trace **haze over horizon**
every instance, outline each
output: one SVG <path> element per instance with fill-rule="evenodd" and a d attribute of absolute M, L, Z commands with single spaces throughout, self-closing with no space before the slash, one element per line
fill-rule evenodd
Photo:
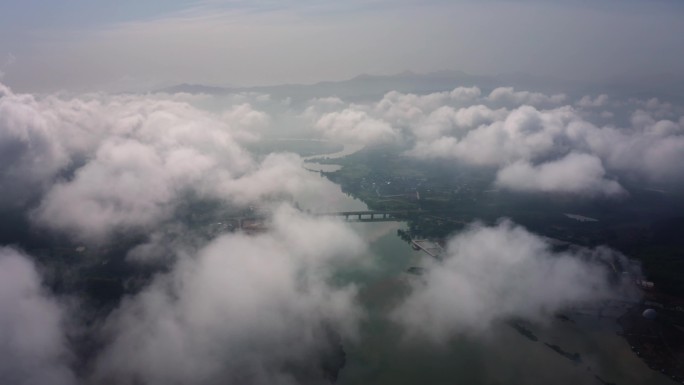
<path fill-rule="evenodd" d="M 514 72 L 581 81 L 683 78 L 684 58 L 683 26 L 684 6 L 681 2 L 666 0 L 652 2 L 608 0 L 598 3 L 575 0 L 547 2 L 533 1 L 440 1 L 390 0 L 334 2 L 297 0 L 279 1 L 154 1 L 141 4 L 132 0 L 102 4 L 79 0 L 62 4 L 38 0 L 5 2 L 0 8 L 0 72 L 3 82 L 18 91 L 43 92 L 60 90 L 75 91 L 143 91 L 179 83 L 246 86 L 342 80 L 366 73 L 384 75 L 410 70 L 422 73 L 443 70 L 462 70 L 471 74 L 486 75 Z"/>

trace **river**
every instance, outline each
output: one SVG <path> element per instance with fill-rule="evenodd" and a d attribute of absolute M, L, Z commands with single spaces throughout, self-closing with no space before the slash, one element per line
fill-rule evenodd
<path fill-rule="evenodd" d="M 620 329 L 614 320 L 578 314 L 569 315 L 570 320 L 553 319 L 546 325 L 525 325 L 539 339 L 535 342 L 503 322 L 494 326 L 486 335 L 474 336 L 463 335 L 455 337 L 438 345 L 407 340 L 401 328 L 389 320 L 388 315 L 407 293 L 410 280 L 421 278 L 406 272 L 409 267 L 418 266 L 429 256 L 414 250 L 396 235 L 397 229 L 406 228 L 406 224 L 398 222 L 350 223 L 351 225 L 370 245 L 366 260 L 369 264 L 339 272 L 337 279 L 356 283 L 359 288 L 359 299 L 367 315 L 361 325 L 359 338 L 344 341 L 346 363 L 337 382 L 344 385 L 361 384 L 569 384 L 673 384 L 668 377 L 651 369 L 634 354 L 625 340 L 615 333 Z M 327 194 L 329 198 L 326 203 L 327 211 L 366 210 L 366 204 L 345 194 L 336 185 Z M 566 352 L 581 354 L 581 363 L 576 363 L 548 347 L 544 342 L 559 346 Z M 307 163 L 306 169 L 315 169 L 315 164 Z"/>
<path fill-rule="evenodd" d="M 345 145 L 341 151 L 329 154 L 309 156 L 303 158 L 304 162 L 304 167 L 309 170 L 313 171 L 317 171 L 332 172 L 339 170 L 341 166 L 333 164 L 323 164 L 319 163 L 311 162 L 311 160 L 319 158 L 338 159 L 346 156 L 358 151 L 364 147 L 361 145 Z"/>

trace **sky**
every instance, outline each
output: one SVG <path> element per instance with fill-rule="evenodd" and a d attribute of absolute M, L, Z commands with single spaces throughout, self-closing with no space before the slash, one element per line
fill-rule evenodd
<path fill-rule="evenodd" d="M 522 72 L 573 80 L 650 78 L 664 75 L 682 79 L 684 43 L 683 4 L 671 0 L 651 1 L 511 1 L 499 0 L 477 1 L 354 0 L 345 2 L 300 0 L 274 1 L 135 1 L 99 2 L 76 0 L 65 2 L 9 0 L 0 4 L 0 69 L 3 83 L 18 91 L 43 92 L 61 90 L 89 91 L 100 90 L 142 90 L 184 82 L 225 85 L 265 85 L 347 79 L 363 73 L 390 74 L 408 70 L 423 72 L 451 69 L 486 75 L 511 72 Z"/>

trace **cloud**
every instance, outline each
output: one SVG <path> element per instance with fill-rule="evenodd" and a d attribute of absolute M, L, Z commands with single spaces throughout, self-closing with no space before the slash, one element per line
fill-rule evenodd
<path fill-rule="evenodd" d="M 441 107 L 447 105 L 467 105 L 477 100 L 481 93 L 480 89 L 476 87 L 458 87 L 449 92 L 440 92 L 424 95 L 410 94 L 406 94 L 395 91 L 387 92 L 381 100 L 372 107 L 372 113 L 393 125 L 399 127 L 409 127 L 414 124 L 418 123 L 431 113 Z"/>
<path fill-rule="evenodd" d="M 353 339 L 361 315 L 353 286 L 336 282 L 333 271 L 364 252 L 364 243 L 344 224 L 328 219 L 307 217 L 287 207 L 278 208 L 265 232 L 250 236 L 240 232 L 221 235 L 212 240 L 194 239 L 191 228 L 175 218 L 186 199 L 219 201 L 230 206 L 261 205 L 275 208 L 284 200 L 302 198 L 313 209 L 328 209 L 325 197 L 332 184 L 302 168 L 302 158 L 293 154 L 271 154 L 257 159 L 242 146 L 283 118 L 254 108 L 241 97 L 218 113 L 195 108 L 184 95 L 82 95 L 78 97 L 18 95 L 0 84 L 0 185 L 5 201 L 29 211 L 33 223 L 90 242 L 106 240 L 118 231 L 145 230 L 149 238 L 126 253 L 131 262 L 161 262 L 169 269 L 153 277 L 149 285 L 125 299 L 96 332 L 103 344 L 87 380 L 97 383 L 219 383 L 297 383 L 320 380 L 324 375 L 319 369 L 320 358 L 336 353 L 336 333 Z M 632 173 L 640 178 L 675 178 L 684 158 L 683 120 L 659 119 L 659 105 L 634 111 L 629 127 L 598 126 L 588 121 L 581 106 L 558 106 L 562 98 L 508 89 L 483 97 L 479 88 L 457 88 L 452 91 L 423 95 L 390 92 L 377 102 L 350 105 L 337 98 L 311 100 L 302 110 L 286 107 L 287 118 L 306 119 L 319 134 L 347 143 L 369 144 L 406 141 L 413 156 L 496 168 L 495 185 L 513 190 L 614 196 L 624 191 L 613 177 Z M 476 225 L 451 240 L 443 262 L 430 262 L 429 270 L 392 316 L 410 333 L 440 340 L 456 334 L 482 332 L 495 322 L 515 316 L 539 321 L 564 308 L 620 294 L 608 283 L 606 261 L 622 257 L 606 249 L 554 252 L 546 241 L 505 220 L 493 228 Z M 15 311 L 0 315 L 4 331 L 34 337 L 4 347 L 7 357 L 3 375 L 32 379 L 39 383 L 74 383 L 63 327 L 65 312 L 56 300 L 43 292 L 38 274 L 24 255 L 10 249 L 2 249 L 0 261 L 0 305 Z M 18 322 L 26 316 L 36 322 Z"/>
<path fill-rule="evenodd" d="M 355 287 L 331 283 L 333 267 L 353 261 L 365 249 L 362 240 L 343 223 L 328 219 L 316 219 L 304 216 L 287 207 L 281 207 L 275 214 L 268 232 L 252 236 L 241 233 L 223 235 L 198 251 L 196 255 L 182 257 L 170 273 L 159 276 L 142 292 L 125 300 L 107 319 L 104 331 L 108 344 L 98 359 L 93 380 L 98 383 L 128 383 L 139 381 L 151 385 L 173 383 L 211 384 L 229 382 L 268 384 L 319 383 L 323 378 L 320 368 L 321 360 L 338 346 L 330 333 L 354 338 L 360 313 L 355 302 Z"/>
<path fill-rule="evenodd" d="M 214 187 L 216 196 L 221 197 L 227 201 L 243 205 L 250 203 L 261 202 L 270 198 L 307 196 L 312 202 L 321 199 L 332 186 L 329 182 L 303 169 L 303 161 L 299 156 L 289 153 L 274 153 L 265 157 L 252 172 L 245 174 L 238 178 L 229 178 L 221 181 Z"/>
<path fill-rule="evenodd" d="M 592 155 L 571 153 L 560 159 L 548 162 L 535 166 L 523 161 L 516 162 L 499 170 L 495 182 L 497 186 L 516 191 L 531 192 L 572 193 L 598 195 L 611 195 L 624 194 L 625 190 L 616 181 L 605 179 L 605 172 L 600 159 Z"/>
<path fill-rule="evenodd" d="M 311 105 L 315 105 L 340 106 L 344 104 L 344 101 L 340 98 L 335 96 L 332 96 L 328 97 L 324 97 L 316 98 L 309 100 L 308 104 Z"/>
<path fill-rule="evenodd" d="M 609 98 L 606 94 L 602 94 L 593 98 L 589 95 L 584 96 L 576 103 L 579 107 L 586 108 L 592 108 L 605 107 L 609 100 Z"/>
<path fill-rule="evenodd" d="M 458 103 L 466 103 L 477 100 L 481 96 L 481 92 L 480 88 L 472 86 L 474 87 L 458 87 L 449 92 L 450 98 Z"/>
<path fill-rule="evenodd" d="M 410 132 L 420 135 L 420 129 L 412 129 L 417 126 L 421 126 L 425 136 L 436 136 L 442 131 L 449 131 L 452 120 L 456 120 L 456 124 L 464 120 L 477 120 L 478 116 L 468 117 L 468 112 L 457 113 L 453 108 L 450 112 L 456 116 L 452 118 L 446 110 L 451 106 L 463 106 L 477 101 L 482 91 L 476 87 L 458 87 L 451 91 L 433 93 L 425 95 L 406 94 L 395 91 L 387 92 L 378 103 L 345 105 L 341 99 L 335 97 L 312 99 L 301 116 L 311 123 L 316 130 L 327 138 L 352 144 L 367 144 L 392 143 L 402 138 L 403 132 Z M 478 114 L 473 110 L 472 115 Z"/>
<path fill-rule="evenodd" d="M 471 129 L 467 129 L 457 137 L 453 135 L 446 135 L 435 142 L 427 141 L 418 141 L 415 148 L 409 151 L 411 155 L 421 158 L 448 158 L 462 160 L 475 165 L 498 166 L 519 160 L 534 160 L 550 156 L 567 149 L 557 147 L 557 138 L 568 123 L 577 118 L 571 109 L 564 107 L 552 110 L 538 110 L 530 106 L 522 106 L 510 111 L 494 111 L 480 108 L 481 112 L 486 110 L 489 117 L 481 120 L 500 118 L 489 124 L 482 124 Z M 450 149 L 443 146 L 447 143 L 446 138 L 453 138 Z M 466 112 L 472 116 L 472 110 L 462 109 L 458 112 Z M 440 151 L 432 151 L 436 145 Z"/>
<path fill-rule="evenodd" d="M 439 159 L 469 165 L 496 169 L 499 178 L 491 182 L 520 191 L 540 191 L 589 195 L 618 195 L 624 189 L 617 183 L 618 179 L 632 182 L 683 183 L 684 179 L 677 166 L 684 162 L 684 117 L 676 114 L 684 112 L 681 108 L 656 100 L 614 100 L 603 94 L 596 96 L 586 95 L 573 105 L 563 103 L 566 99 L 564 94 L 549 95 L 538 92 L 517 91 L 511 87 L 500 87 L 483 97 L 479 88 L 458 87 L 448 92 L 438 92 L 422 95 L 393 91 L 386 93 L 380 101 L 346 105 L 336 98 L 325 103 L 321 100 L 312 100 L 302 115 L 319 131 L 329 138 L 357 144 L 374 144 L 400 141 L 409 145 L 404 154 L 420 159 Z M 629 122 L 626 126 L 618 126 L 616 122 Z M 553 172 L 564 173 L 552 177 Z"/>
<path fill-rule="evenodd" d="M 0 250 L 0 342 L 0 381 L 7 384 L 26 385 L 52 384 L 59 385 L 70 385 L 76 383 L 75 376 L 70 368 L 71 356 L 64 332 L 64 312 L 60 303 L 46 292 L 36 269 L 28 257 L 15 249 L 3 247 Z"/>
<path fill-rule="evenodd" d="M 647 182 L 672 183 L 679 183 L 683 181 L 679 166 L 684 160 L 684 127 L 681 120 L 677 122 L 666 120 L 656 120 L 642 111 L 636 111 L 632 119 L 633 127 L 622 129 L 611 126 L 599 127 L 585 121 L 576 121 L 569 125 L 566 130 L 567 140 L 572 143 L 573 147 L 590 153 L 602 159 L 604 165 L 609 171 Z"/>
<path fill-rule="evenodd" d="M 0 85 L 0 160 L 3 165 L 0 175 L 0 191 L 4 197 L 2 205 L 21 205 L 28 199 L 49 186 L 51 180 L 62 170 L 69 166 L 72 160 L 71 154 L 80 155 L 83 145 L 97 135 L 83 132 L 82 127 L 92 121 L 87 115 L 73 120 L 79 109 L 87 108 L 87 104 L 79 102 L 65 103 L 57 110 L 50 110 L 50 106 L 54 101 L 50 99 L 42 103 L 29 95 L 16 95 L 7 87 Z M 42 114 L 43 107 L 49 109 L 48 113 Z M 71 138 L 72 142 L 66 142 L 65 137 Z"/>
<path fill-rule="evenodd" d="M 632 293 L 623 290 L 622 283 L 611 283 L 612 269 L 608 266 L 615 261 L 624 262 L 624 257 L 610 249 L 602 248 L 587 250 L 555 252 L 546 240 L 505 219 L 491 228 L 477 223 L 449 240 L 443 260 L 429 263 L 426 274 L 412 283 L 412 291 L 393 313 L 393 319 L 405 328 L 408 335 L 443 343 L 451 337 L 463 334 L 480 334 L 489 330 L 493 323 L 511 318 L 521 318 L 537 322 L 544 322 L 556 313 L 577 305 L 590 305 L 609 298 L 619 298 Z"/>
<path fill-rule="evenodd" d="M 0 186 L 4 195 L 3 204 L 19 207 L 30 205 L 32 220 L 39 225 L 69 233 L 81 240 L 96 241 L 105 240 L 113 231 L 149 228 L 171 217 L 179 202 L 190 195 L 203 199 L 215 199 L 240 205 L 271 198 L 301 193 L 303 189 L 316 190 L 324 182 L 302 169 L 299 157 L 292 155 L 273 155 L 260 162 L 253 158 L 242 146 L 242 142 L 254 140 L 262 129 L 270 123 L 270 116 L 244 103 L 232 106 L 219 115 L 193 107 L 186 102 L 147 96 L 126 95 L 114 96 L 98 95 L 67 99 L 50 96 L 38 98 L 31 95 L 15 94 L 5 88 L 0 99 L 0 156 L 3 163 Z M 374 122 L 357 122 L 366 130 Z"/>
<path fill-rule="evenodd" d="M 69 235 L 84 243 L 104 242 L 120 232 L 147 232 L 150 238 L 124 253 L 132 263 L 149 263 L 143 268 L 167 267 L 149 285 L 127 298 L 116 311 L 107 317 L 104 329 L 94 326 L 87 337 L 103 342 L 102 352 L 92 357 L 94 368 L 78 380 L 97 383 L 165 383 L 177 381 L 212 384 L 227 378 L 242 383 L 286 383 L 319 382 L 330 374 L 322 372 L 321 366 L 339 355 L 339 335 L 353 339 L 360 314 L 354 286 L 333 283 L 332 270 L 363 252 L 365 243 L 343 223 L 328 219 L 306 217 L 288 208 L 277 209 L 267 231 L 250 237 L 242 232 L 218 236 L 198 236 L 175 216 L 188 201 L 209 200 L 235 209 L 249 205 L 273 207 L 284 200 L 306 199 L 305 207 L 320 208 L 334 185 L 302 167 L 302 158 L 293 154 L 271 154 L 257 159 L 241 145 L 272 123 L 272 116 L 242 101 L 216 113 L 200 110 L 178 95 L 83 95 L 76 97 L 19 95 L 3 87 L 0 99 L 0 147 L 4 149 L 1 188 L 18 193 L 3 197 L 28 214 L 35 225 Z M 4 308 L 28 305 L 25 316 L 36 320 L 22 325 L 11 311 L 0 317 L 4 330 L 20 336 L 36 334 L 35 341 L 25 337 L 27 345 L 7 346 L 7 368 L 2 367 L 2 376 L 34 383 L 70 384 L 77 382 L 68 367 L 70 357 L 64 341 L 63 312 L 59 304 L 41 291 L 38 274 L 15 271 L 0 258 L 0 284 L 12 286 L 3 292 Z M 23 284 L 16 293 L 29 292 L 27 298 L 14 297 L 13 287 Z M 366 130 L 374 122 L 355 122 Z M 35 193 L 31 199 L 22 199 L 27 191 Z M 17 281 L 2 276 L 11 272 Z"/>
<path fill-rule="evenodd" d="M 507 88 L 494 90 L 494 99 L 506 97 L 513 107 L 495 109 L 485 104 L 454 106 L 446 104 L 436 108 L 428 114 L 419 115 L 407 126 L 405 135 L 413 139 L 413 146 L 405 153 L 419 159 L 441 159 L 464 162 L 471 165 L 493 167 L 497 168 L 502 179 L 514 170 L 527 176 L 525 184 L 530 189 L 533 185 L 528 181 L 542 175 L 541 170 L 552 170 L 588 175 L 582 184 L 570 183 L 547 185 L 548 180 L 533 183 L 537 188 L 561 192 L 588 193 L 617 191 L 614 182 L 597 183 L 589 182 L 602 180 L 605 173 L 645 182 L 674 183 L 684 182 L 677 165 L 684 163 L 684 119 L 661 119 L 666 109 L 671 117 L 676 110 L 670 103 L 665 107 L 659 102 L 628 102 L 638 108 L 630 112 L 628 127 L 619 127 L 612 123 L 602 126 L 587 120 L 596 114 L 586 110 L 606 105 L 608 99 L 603 94 L 593 98 L 588 96 L 575 106 L 567 105 L 546 109 L 523 104 L 532 99 L 551 101 L 552 97 L 542 97 L 533 93 L 519 94 Z M 614 111 L 602 111 L 600 119 L 617 120 L 625 114 L 619 109 Z M 584 154 L 595 159 L 590 161 L 568 156 L 573 153 Z M 505 185 L 523 187 L 508 178 Z M 411 106 L 404 106 L 403 111 L 409 111 Z M 646 108 L 650 104 L 653 109 Z"/>
<path fill-rule="evenodd" d="M 539 92 L 519 91 L 515 91 L 513 87 L 499 87 L 492 91 L 487 98 L 488 101 L 495 104 L 505 106 L 510 106 L 531 105 L 535 106 L 546 105 L 558 105 L 565 101 L 566 97 L 564 94 L 548 95 Z"/>
<path fill-rule="evenodd" d="M 456 137 L 461 137 L 468 132 L 484 124 L 489 124 L 502 119 L 508 112 L 504 109 L 493 110 L 483 105 L 474 105 L 457 109 L 450 106 L 443 106 L 436 109 L 429 114 L 420 124 L 416 125 L 413 132 L 419 139 L 430 139 L 439 138 L 445 135 L 450 135 Z"/>
<path fill-rule="evenodd" d="M 382 142 L 390 142 L 398 139 L 398 134 L 387 122 L 373 118 L 364 111 L 348 108 L 341 111 L 328 113 L 321 116 L 315 123 L 315 128 L 324 134 L 326 138 L 353 144 L 370 144 Z"/>
<path fill-rule="evenodd" d="M 251 105 L 247 103 L 243 103 L 232 107 L 227 111 L 223 113 L 222 118 L 229 124 L 236 126 L 241 130 L 246 130 L 249 132 L 266 128 L 270 122 L 269 116 L 264 112 L 253 109 Z M 258 97 L 264 97 L 268 98 L 268 95 L 261 95 Z"/>

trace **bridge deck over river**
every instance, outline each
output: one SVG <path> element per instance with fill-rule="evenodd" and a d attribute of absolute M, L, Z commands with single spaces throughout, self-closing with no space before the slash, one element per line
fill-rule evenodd
<path fill-rule="evenodd" d="M 377 210 L 373 211 L 369 210 L 351 211 L 329 212 L 310 212 L 309 215 L 316 217 L 343 217 L 346 221 L 353 222 L 380 222 L 403 221 L 407 219 L 411 215 L 418 213 L 420 211 L 414 210 Z M 268 220 L 270 216 L 266 214 L 250 214 L 238 217 L 228 218 L 226 219 L 238 222 L 238 228 L 244 228 L 244 223 L 249 222 L 259 222 Z"/>
<path fill-rule="evenodd" d="M 347 211 L 323 213 L 314 213 L 311 215 L 320 216 L 330 216 L 343 217 L 349 221 L 360 221 L 364 222 L 383 221 L 398 221 L 403 220 L 409 215 L 417 213 L 417 211 L 399 210 L 379 210 L 371 211 L 368 210 L 364 211 Z"/>

